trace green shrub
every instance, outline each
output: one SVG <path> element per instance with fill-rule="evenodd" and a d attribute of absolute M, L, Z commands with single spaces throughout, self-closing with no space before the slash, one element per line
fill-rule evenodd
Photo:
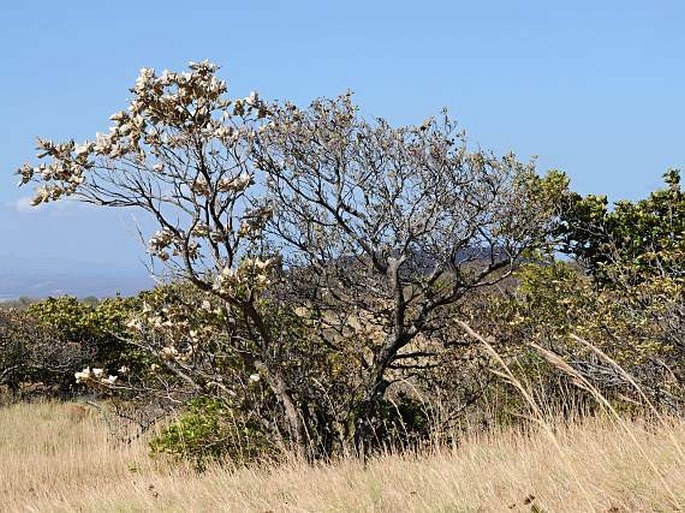
<path fill-rule="evenodd" d="M 239 409 L 233 407 L 227 401 L 209 398 L 197 398 L 190 401 L 186 410 L 173 422 L 162 429 L 161 433 L 149 443 L 152 454 L 168 454 L 178 461 L 191 462 L 198 471 L 204 471 L 210 462 L 227 463 L 240 466 L 261 458 L 276 457 L 277 451 L 257 419 L 251 418 Z"/>

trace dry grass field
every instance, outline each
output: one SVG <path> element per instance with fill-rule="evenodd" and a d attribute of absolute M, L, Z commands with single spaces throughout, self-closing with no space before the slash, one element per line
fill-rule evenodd
<path fill-rule="evenodd" d="M 592 420 L 526 435 L 513 431 L 465 440 L 459 447 L 417 457 L 387 455 L 370 461 L 366 467 L 353 460 L 315 467 L 297 464 L 234 471 L 215 467 L 199 476 L 189 470 L 150 459 L 144 440 L 128 446 L 113 442 L 106 425 L 96 413 L 81 405 L 46 403 L 3 407 L 0 411 L 0 511 L 6 512 L 127 512 L 150 511 L 175 512 L 487 512 L 601 512 L 682 511 L 685 507 L 685 423 L 677 421 L 650 426 L 640 421 Z"/>

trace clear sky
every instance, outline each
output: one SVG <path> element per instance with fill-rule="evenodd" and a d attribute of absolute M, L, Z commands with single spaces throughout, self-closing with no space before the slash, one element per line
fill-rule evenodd
<path fill-rule="evenodd" d="M 570 174 L 575 190 L 607 194 L 613 199 L 641 197 L 658 185 L 665 168 L 685 166 L 685 65 L 685 2 L 617 0 L 560 2 L 540 1 L 371 1 L 216 1 L 26 1 L 4 2 L 0 10 L 0 48 L 3 69 L 0 82 L 0 214 L 0 270 L 12 268 L 20 272 L 75 272 L 87 268 L 142 275 L 143 251 L 128 213 L 107 214 L 76 206 L 44 208 L 33 212 L 25 206 L 29 190 L 17 189 L 13 170 L 34 156 L 34 137 L 84 139 L 107 129 L 109 115 L 125 106 L 128 91 L 141 67 L 180 69 L 190 60 L 210 59 L 220 65 L 233 95 L 245 95 L 255 89 L 268 98 L 290 99 L 300 103 L 352 89 L 365 114 L 386 117 L 396 123 L 417 123 L 446 105 L 467 131 L 472 144 L 502 152 L 513 150 L 523 159 L 537 154 L 539 169 L 560 168 Z"/>

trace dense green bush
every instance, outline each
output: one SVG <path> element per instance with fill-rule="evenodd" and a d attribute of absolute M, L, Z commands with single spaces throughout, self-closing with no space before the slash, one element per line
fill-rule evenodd
<path fill-rule="evenodd" d="M 0 311 L 0 385 L 4 385 L 12 397 L 20 397 L 31 391 L 30 395 L 43 394 L 52 396 L 69 394 L 74 388 L 73 372 L 92 357 L 92 353 L 81 345 L 70 340 L 57 331 L 46 325 L 24 310 L 4 309 Z"/>
<path fill-rule="evenodd" d="M 122 358 L 128 348 L 122 340 L 125 330 L 125 323 L 133 310 L 139 303 L 138 298 L 129 298 L 115 297 L 96 302 L 79 300 L 70 296 L 48 298 L 30 305 L 26 312 L 60 337 L 82 347 L 92 355 L 88 364 L 113 370 L 122 364 Z"/>
<path fill-rule="evenodd" d="M 175 420 L 164 427 L 161 431 L 149 444 L 153 454 L 169 454 L 176 460 L 192 462 L 198 471 L 204 470 L 209 462 L 225 462 L 239 466 L 267 456 L 274 457 L 278 454 L 278 449 L 265 431 L 260 419 L 246 415 L 228 401 L 203 397 L 191 400 L 185 411 Z"/>
<path fill-rule="evenodd" d="M 607 196 L 570 194 L 565 200 L 560 230 L 562 250 L 577 259 L 597 282 L 606 285 L 616 285 L 622 282 L 634 283 L 651 278 L 670 278 L 676 280 L 682 287 L 685 282 L 685 194 L 682 189 L 680 171 L 673 168 L 664 174 L 665 187 L 651 193 L 647 198 L 633 202 L 625 200 L 616 202 L 613 209 L 608 206 Z"/>
<path fill-rule="evenodd" d="M 110 373 L 131 361 L 132 348 L 125 341 L 125 322 L 138 300 L 117 297 L 98 301 L 81 301 L 73 297 L 65 296 L 37 301 L 28 302 L 20 308 L 0 308 L 0 382 L 15 394 L 22 389 L 29 389 L 35 392 L 66 397 L 85 390 L 75 382 L 75 373 L 86 367 L 96 367 Z"/>

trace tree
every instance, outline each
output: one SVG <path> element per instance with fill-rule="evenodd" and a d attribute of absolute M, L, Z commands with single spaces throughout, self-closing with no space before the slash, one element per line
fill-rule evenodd
<path fill-rule="evenodd" d="M 118 368 L 123 362 L 127 348 L 119 338 L 125 332 L 125 324 L 131 312 L 137 310 L 139 302 L 134 298 L 113 297 L 100 301 L 79 300 L 72 296 L 49 297 L 28 306 L 27 313 L 59 337 L 83 348 L 83 351 L 90 355 L 90 364 L 102 367 Z"/>
<path fill-rule="evenodd" d="M 37 166 L 25 165 L 18 171 L 24 184 L 34 181 L 39 183 L 34 200 L 35 205 L 69 197 L 98 206 L 141 209 L 151 215 L 161 229 L 149 239 L 148 252 L 160 262 L 172 277 L 187 280 L 200 290 L 220 298 L 224 303 L 227 320 L 243 315 L 254 332 L 255 351 L 238 352 L 251 372 L 261 371 L 283 406 L 289 433 L 299 453 L 304 456 L 306 444 L 304 427 L 291 391 L 281 372 L 270 356 L 277 342 L 259 307 L 259 297 L 268 284 L 268 275 L 277 260 L 269 258 L 260 231 L 270 213 L 269 209 L 256 207 L 247 192 L 254 183 L 256 170 L 250 158 L 253 142 L 268 111 L 255 93 L 244 99 L 228 100 L 226 83 L 215 76 L 216 66 L 204 62 L 190 64 L 188 73 L 165 72 L 158 76 L 152 69 L 143 69 L 134 87 L 128 109 L 112 115 L 113 124 L 108 134 L 98 134 L 95 141 L 55 143 L 38 139 L 39 158 L 44 161 Z M 169 366 L 193 381 L 192 369 L 179 359 L 171 359 Z M 149 351 L 162 350 L 153 343 Z"/>
<path fill-rule="evenodd" d="M 575 256 L 598 281 L 606 284 L 623 280 L 640 281 L 651 277 L 672 278 L 682 285 L 685 278 L 685 198 L 681 187 L 679 170 L 672 169 L 663 174 L 666 188 L 652 192 L 648 198 L 633 202 L 623 200 L 616 203 L 613 210 L 609 209 L 606 196 L 589 195 L 584 197 L 576 193 L 567 196 L 560 226 L 562 238 L 561 250 Z"/>
<path fill-rule="evenodd" d="M 74 387 L 73 372 L 94 356 L 94 352 L 84 345 L 70 339 L 24 310 L 11 308 L 0 310 L 0 385 L 6 386 L 14 396 L 20 392 L 22 386 L 41 386 L 48 395 L 67 395 Z"/>
<path fill-rule="evenodd" d="M 119 339 L 125 330 L 124 323 L 137 305 L 136 299 L 112 298 L 88 304 L 68 295 L 33 302 L 21 308 L 8 308 L 0 310 L 0 384 L 5 383 L 16 391 L 21 383 L 32 384 L 42 383 L 47 393 L 60 393 L 64 398 L 80 391 L 74 380 L 74 373 L 81 370 L 85 365 L 101 368 L 117 369 L 130 360 L 129 347 Z"/>
<path fill-rule="evenodd" d="M 267 173 L 269 196 L 275 198 L 276 214 L 266 228 L 273 240 L 281 245 L 288 267 L 314 270 L 297 276 L 310 293 L 298 298 L 302 307 L 313 313 L 321 337 L 334 347 L 350 334 L 349 323 L 354 316 L 373 332 L 356 351 L 362 373 L 358 402 L 355 406 L 358 445 L 366 439 L 391 378 L 388 372 L 407 366 L 421 366 L 421 360 L 431 356 L 432 350 L 425 350 L 426 339 L 445 326 L 445 306 L 457 304 L 472 291 L 492 285 L 508 276 L 524 257 L 544 248 L 553 223 L 556 207 L 568 184 L 564 175 L 555 172 L 542 179 L 535 174 L 533 164 L 522 164 L 511 154 L 500 158 L 482 151 L 468 151 L 464 139 L 447 116 L 426 120 L 422 125 L 393 128 L 383 118 L 371 123 L 361 118 L 348 93 L 336 99 L 315 101 L 307 110 L 289 104 L 271 109 L 270 122 L 257 142 L 258 166 Z M 412 345 L 420 337 L 423 343 Z"/>
<path fill-rule="evenodd" d="M 188 325 L 148 309 L 131 322 L 131 341 L 163 360 L 165 368 L 201 394 L 221 391 L 220 380 L 207 378 L 207 366 L 229 353 L 245 377 L 257 374 L 280 404 L 286 437 L 301 456 L 315 456 L 323 431 L 337 430 L 342 438 L 353 435 L 361 452 L 369 444 L 388 385 L 406 369 L 421 368 L 445 323 L 445 307 L 456 304 L 473 291 L 499 282 L 526 258 L 547 247 L 558 203 L 567 186 L 566 178 L 557 172 L 540 179 L 531 164 L 521 164 L 512 154 L 499 158 L 481 151 L 471 152 L 446 115 L 439 121 L 431 119 L 417 127 L 392 128 L 386 121 L 366 122 L 359 115 L 348 94 L 335 100 L 321 100 L 302 110 L 290 104 L 267 104 L 255 93 L 244 99 L 227 99 L 227 85 L 216 77 L 216 65 L 192 62 L 186 73 L 140 71 L 127 111 L 116 112 L 110 132 L 85 143 L 38 141 L 40 165 L 21 167 L 22 183 L 39 182 L 34 204 L 70 197 L 99 206 L 138 208 L 150 213 L 161 229 L 149 239 L 148 250 L 172 277 L 189 281 L 218 310 L 215 336 L 194 337 Z M 337 408 L 325 395 L 345 398 L 346 408 Z M 224 342 L 219 356 L 214 343 L 218 332 Z M 354 370 L 356 380 L 340 368 Z"/>
<path fill-rule="evenodd" d="M 630 368 L 630 362 L 638 364 L 635 372 L 643 387 L 666 400 L 673 399 L 664 390 L 663 383 L 672 378 L 682 379 L 683 356 L 685 352 L 685 202 L 679 170 L 671 169 L 664 174 L 665 187 L 638 201 L 618 201 L 611 210 L 605 196 L 571 194 L 567 197 L 560 225 L 563 251 L 574 256 L 587 271 L 594 282 L 596 299 L 603 303 L 603 307 L 594 309 L 591 315 L 596 319 L 608 318 L 602 332 L 611 335 L 611 348 L 605 349 Z M 599 339 L 601 345 L 602 333 L 596 330 L 593 338 Z M 605 310 L 608 316 L 596 315 Z M 669 379 L 661 379 L 659 375 L 666 375 Z M 644 368 L 651 369 L 650 373 L 645 373 Z"/>

